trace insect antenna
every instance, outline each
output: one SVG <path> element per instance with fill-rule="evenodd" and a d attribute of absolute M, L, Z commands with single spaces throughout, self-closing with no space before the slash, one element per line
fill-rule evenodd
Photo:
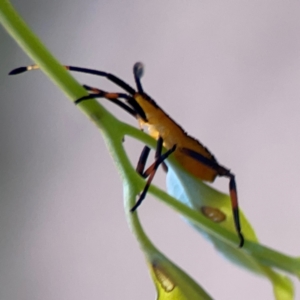
<path fill-rule="evenodd" d="M 138 91 L 138 92 L 142 94 L 144 93 L 141 82 L 141 77 L 143 76 L 144 70 L 144 66 L 141 62 L 137 62 L 136 64 L 135 62 L 133 69 L 134 77 Z"/>
<path fill-rule="evenodd" d="M 63 67 L 68 70 L 78 72 L 94 75 L 104 77 L 111 81 L 122 88 L 127 92 L 132 95 L 136 93 L 135 89 L 118 77 L 112 74 L 106 72 L 93 69 L 71 66 L 64 65 Z M 15 75 L 23 73 L 27 71 L 36 70 L 40 69 L 41 68 L 37 65 L 29 65 L 31 66 L 17 68 L 9 72 L 9 75 Z"/>

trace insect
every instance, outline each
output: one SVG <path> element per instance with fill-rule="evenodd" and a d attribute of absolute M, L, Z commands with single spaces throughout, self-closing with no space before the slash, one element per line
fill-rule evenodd
<path fill-rule="evenodd" d="M 148 178 L 146 185 L 135 205 L 130 211 L 135 211 L 144 199 L 158 166 L 162 164 L 166 170 L 167 168 L 164 162 L 168 156 L 172 154 L 180 165 L 189 173 L 198 178 L 204 181 L 213 182 L 217 176 L 226 177 L 229 179 L 229 189 L 234 222 L 235 228 L 240 241 L 239 247 L 243 247 L 244 239 L 241 230 L 236 183 L 234 174 L 227 168 L 219 164 L 213 154 L 202 144 L 197 140 L 186 133 L 181 126 L 176 123 L 172 118 L 165 113 L 149 95 L 144 92 L 141 82 L 141 78 L 143 74 L 143 64 L 138 62 L 133 66 L 133 72 L 137 90 L 133 88 L 117 76 L 109 73 L 97 70 L 71 66 L 64 66 L 67 70 L 86 73 L 105 77 L 128 93 L 112 93 L 88 86 L 84 84 L 85 89 L 91 93 L 75 101 L 76 104 L 92 98 L 105 98 L 119 106 L 137 119 L 141 127 L 147 127 L 150 135 L 157 140 L 156 161 L 144 172 L 144 167 L 150 151 L 149 147 L 145 146 L 138 163 L 137 170 L 143 177 Z M 220 219 L 223 213 L 205 206 L 201 212 L 212 220 L 219 218 L 218 213 L 221 213 Z M 36 65 L 25 67 L 21 67 L 13 70 L 8 74 L 13 75 L 40 68 Z M 163 145 L 168 151 L 161 155 Z M 125 100 L 124 103 L 121 99 Z"/>

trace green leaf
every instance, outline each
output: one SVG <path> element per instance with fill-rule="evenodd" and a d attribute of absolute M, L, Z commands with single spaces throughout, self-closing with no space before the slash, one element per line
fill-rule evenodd
<path fill-rule="evenodd" d="M 167 184 L 169 193 L 179 200 L 198 212 L 203 212 L 203 208 L 207 208 L 211 209 L 212 218 L 219 218 L 218 223 L 220 226 L 236 234 L 232 213 L 230 198 L 227 194 L 222 193 L 212 188 L 204 183 L 200 180 L 188 174 L 179 167 L 171 164 L 167 176 Z M 289 278 L 280 274 L 264 264 L 264 262 L 243 250 L 243 248 L 238 248 L 238 243 L 234 246 L 215 236 L 204 231 L 199 226 L 192 224 L 194 228 L 200 232 L 211 241 L 218 250 L 227 258 L 231 261 L 255 273 L 268 278 L 273 286 L 274 294 L 277 300 L 288 300 L 293 299 L 294 293 L 292 283 Z M 246 241 L 259 242 L 251 225 L 240 210 L 240 216 L 242 231 Z"/>
<path fill-rule="evenodd" d="M 148 262 L 148 266 L 150 270 L 150 273 L 156 288 L 157 292 L 157 300 L 188 300 L 192 299 L 199 300 L 211 300 L 212 298 L 192 279 L 183 271 L 165 257 L 160 254 L 160 259 L 156 259 L 151 262 Z"/>

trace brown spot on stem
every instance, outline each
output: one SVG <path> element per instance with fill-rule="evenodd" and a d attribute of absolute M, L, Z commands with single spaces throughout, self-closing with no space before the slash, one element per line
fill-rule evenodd
<path fill-rule="evenodd" d="M 208 218 L 212 221 L 216 223 L 219 223 L 225 220 L 226 219 L 226 215 L 220 210 L 219 209 L 208 206 L 202 206 L 201 208 L 201 212 Z"/>
<path fill-rule="evenodd" d="M 176 285 L 168 276 L 161 267 L 155 264 L 152 264 L 153 271 L 157 280 L 160 284 L 163 289 L 168 293 L 172 291 L 176 286 Z"/>

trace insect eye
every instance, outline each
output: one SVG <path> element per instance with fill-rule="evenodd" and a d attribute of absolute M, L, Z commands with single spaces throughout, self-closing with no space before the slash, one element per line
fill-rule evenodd
<path fill-rule="evenodd" d="M 144 67 L 143 63 L 139 62 L 138 62 L 134 64 L 133 70 L 135 77 L 139 78 L 139 79 L 143 76 L 144 72 Z"/>

